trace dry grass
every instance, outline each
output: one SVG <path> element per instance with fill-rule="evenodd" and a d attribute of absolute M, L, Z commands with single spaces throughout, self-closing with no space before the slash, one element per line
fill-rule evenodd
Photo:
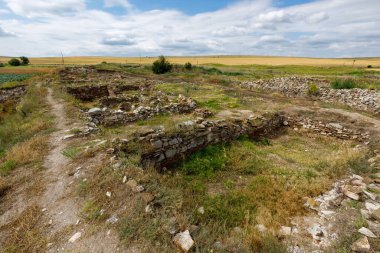
<path fill-rule="evenodd" d="M 198 57 L 167 57 L 170 62 L 181 64 L 188 62 L 198 65 L 199 64 L 208 64 L 241 65 L 251 65 L 255 64 L 262 65 L 297 65 L 320 66 L 353 66 L 353 58 L 341 59 L 313 58 L 287 57 L 245 56 L 200 56 Z M 111 63 L 124 63 L 147 64 L 151 64 L 157 57 L 144 57 L 140 58 L 136 57 L 89 57 L 65 57 L 65 64 L 70 65 L 98 64 L 104 61 Z M 46 64 L 51 65 L 61 65 L 62 61 L 60 57 L 43 57 L 39 58 L 31 58 L 30 60 L 32 65 L 42 65 Z M 368 67 L 366 66 L 371 65 L 375 68 L 380 65 L 380 58 L 357 58 L 354 66 Z M 0 58 L 0 61 L 7 61 L 8 59 L 4 58 Z"/>
<path fill-rule="evenodd" d="M 24 211 L 14 220 L 5 226 L 0 228 L 0 230 L 6 229 L 10 232 L 4 242 L 3 252 L 12 253 L 44 252 L 46 247 L 47 242 L 43 234 L 44 229 L 40 222 L 42 217 L 41 207 L 34 205 Z"/>
<path fill-rule="evenodd" d="M 17 144 L 10 149 L 7 153 L 5 157 L 6 160 L 10 160 L 14 161 L 18 165 L 22 165 L 27 164 L 32 162 L 41 161 L 44 156 L 46 155 L 49 150 L 48 145 L 48 136 L 36 136 L 24 142 Z"/>

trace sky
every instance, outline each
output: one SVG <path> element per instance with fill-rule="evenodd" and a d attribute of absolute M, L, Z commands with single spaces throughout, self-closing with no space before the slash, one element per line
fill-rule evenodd
<path fill-rule="evenodd" d="M 24 55 L 32 57 L 45 56 L 58 56 L 62 53 L 66 56 L 156 56 L 160 55 L 175 56 L 208 55 L 252 55 L 320 57 L 371 57 L 380 56 L 380 0 L 207 0 L 41 0 L 0 0 L 0 56 L 17 56 Z"/>

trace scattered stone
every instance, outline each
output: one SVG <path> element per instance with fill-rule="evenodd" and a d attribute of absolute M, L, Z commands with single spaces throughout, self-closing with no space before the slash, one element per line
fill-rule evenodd
<path fill-rule="evenodd" d="M 310 228 L 309 227 L 308 232 L 312 235 L 313 239 L 318 240 L 316 241 L 320 241 L 322 236 L 324 236 L 324 232 L 323 229 L 320 224 L 315 224 Z"/>
<path fill-rule="evenodd" d="M 114 224 L 119 221 L 118 220 L 118 219 L 116 215 L 112 215 L 111 217 L 106 220 L 106 223 L 110 224 Z"/>
<path fill-rule="evenodd" d="M 377 197 L 377 195 L 364 190 L 363 193 L 371 199 L 375 201 Z"/>
<path fill-rule="evenodd" d="M 108 191 L 107 190 L 106 195 L 107 197 L 111 198 L 112 197 L 112 193 Z"/>
<path fill-rule="evenodd" d="M 375 238 L 377 237 L 372 231 L 364 227 L 363 227 L 359 229 L 358 232 L 368 237 Z"/>
<path fill-rule="evenodd" d="M 371 248 L 367 237 L 364 236 L 356 241 L 352 244 L 351 248 L 354 252 L 365 253 L 370 251 L 370 247 Z"/>
<path fill-rule="evenodd" d="M 183 252 L 187 252 L 191 249 L 194 244 L 194 242 L 188 230 L 185 231 L 181 233 L 179 233 L 174 237 L 173 242 L 179 247 L 180 247 Z"/>
<path fill-rule="evenodd" d="M 153 211 L 153 209 L 152 204 L 151 206 L 150 204 L 145 207 L 145 212 L 148 213 L 152 213 Z"/>
<path fill-rule="evenodd" d="M 127 182 L 127 176 L 124 176 L 122 182 L 123 184 Z"/>
<path fill-rule="evenodd" d="M 369 202 L 365 202 L 365 206 L 367 210 L 371 212 L 371 213 L 377 209 L 380 209 L 380 204 L 376 203 L 376 204 Z"/>
<path fill-rule="evenodd" d="M 79 239 L 82 235 L 82 233 L 80 232 L 78 232 L 74 234 L 69 240 L 70 243 L 73 243 Z"/>

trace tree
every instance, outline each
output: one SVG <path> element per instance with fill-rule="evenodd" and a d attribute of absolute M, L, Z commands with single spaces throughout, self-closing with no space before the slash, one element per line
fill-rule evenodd
<path fill-rule="evenodd" d="M 188 63 L 185 63 L 184 68 L 187 70 L 191 70 L 192 68 L 192 64 L 190 62 L 186 62 Z"/>
<path fill-rule="evenodd" d="M 22 62 L 22 65 L 28 65 L 30 61 L 29 60 L 27 57 L 23 56 L 20 57 L 20 58 Z"/>
<path fill-rule="evenodd" d="M 9 65 L 14 66 L 20 66 L 21 65 L 21 61 L 20 60 L 16 58 L 12 58 L 9 62 L 8 61 Z"/>
<path fill-rule="evenodd" d="M 171 71 L 172 67 L 172 63 L 171 65 L 170 62 L 166 60 L 164 56 L 160 56 L 159 59 L 154 62 L 152 67 L 152 71 L 156 74 L 163 74 L 168 72 Z"/>

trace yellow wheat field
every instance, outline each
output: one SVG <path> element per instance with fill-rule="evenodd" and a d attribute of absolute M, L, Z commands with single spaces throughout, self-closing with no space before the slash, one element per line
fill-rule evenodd
<path fill-rule="evenodd" d="M 366 67 L 371 64 L 374 67 L 380 67 L 380 58 L 355 58 L 357 59 L 348 58 L 331 59 L 325 58 L 311 58 L 289 57 L 245 56 L 199 56 L 195 57 L 166 57 L 171 63 L 183 64 L 190 61 L 193 64 L 210 64 L 237 65 L 272 65 L 276 66 L 281 65 L 295 65 L 318 66 L 345 66 Z M 110 63 L 126 63 L 149 64 L 158 58 L 154 57 L 93 57 L 87 56 L 85 57 L 64 57 L 65 64 L 70 65 L 77 65 L 98 64 L 104 61 Z M 40 58 L 30 58 L 31 64 L 36 65 L 61 65 L 62 61 L 61 57 L 42 57 Z M 10 58 L 0 58 L 0 62 L 7 62 Z"/>

